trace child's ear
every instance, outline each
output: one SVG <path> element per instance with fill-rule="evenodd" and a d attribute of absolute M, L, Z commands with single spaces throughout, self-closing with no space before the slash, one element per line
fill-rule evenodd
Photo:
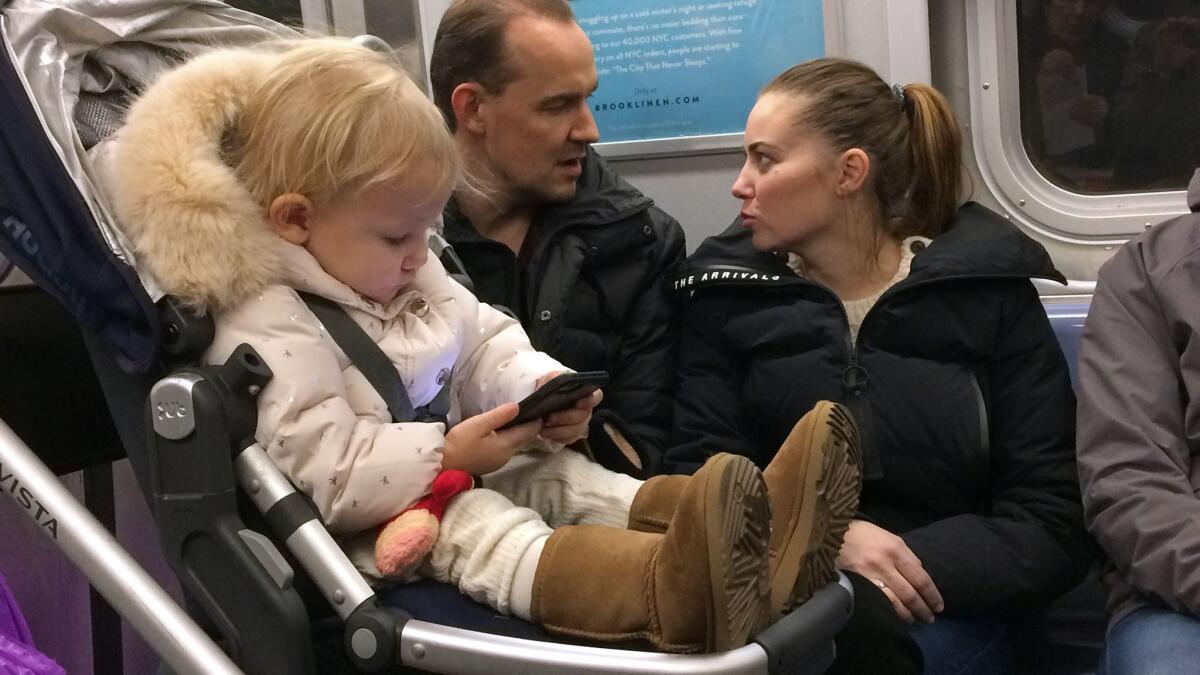
<path fill-rule="evenodd" d="M 297 193 L 286 193 L 275 198 L 271 203 L 268 209 L 268 220 L 273 230 L 281 237 L 291 243 L 303 246 L 307 241 L 310 234 L 310 222 L 314 212 L 314 203 L 306 197 Z"/>
<path fill-rule="evenodd" d="M 479 134 L 485 131 L 486 126 L 480 112 L 480 107 L 483 102 L 485 94 L 481 85 L 474 82 L 466 82 L 457 86 L 451 94 L 450 102 L 455 116 L 456 128 Z"/>

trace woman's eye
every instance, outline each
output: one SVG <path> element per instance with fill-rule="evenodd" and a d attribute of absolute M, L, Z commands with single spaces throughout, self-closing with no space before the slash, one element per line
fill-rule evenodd
<path fill-rule="evenodd" d="M 767 155 L 759 154 L 755 159 L 757 167 L 761 170 L 765 170 L 770 167 L 773 163 L 773 159 Z"/>
<path fill-rule="evenodd" d="M 384 237 L 384 241 L 390 246 L 398 247 L 404 245 L 408 239 L 407 235 L 402 237 Z"/>

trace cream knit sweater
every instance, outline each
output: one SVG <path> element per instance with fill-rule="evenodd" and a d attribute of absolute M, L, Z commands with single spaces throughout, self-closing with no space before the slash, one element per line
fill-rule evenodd
<path fill-rule="evenodd" d="M 859 330 L 866 315 L 882 295 L 890 288 L 909 276 L 912 262 L 916 254 L 930 244 L 931 240 L 923 237 L 914 236 L 904 239 L 901 243 L 901 259 L 896 273 L 888 283 L 870 296 L 852 300 L 840 299 L 847 315 L 852 340 L 856 345 Z M 799 276 L 804 276 L 802 260 L 796 254 L 788 253 L 787 265 Z"/>

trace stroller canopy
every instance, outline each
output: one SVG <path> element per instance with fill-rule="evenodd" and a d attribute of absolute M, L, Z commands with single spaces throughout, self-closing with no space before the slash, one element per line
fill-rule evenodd
<path fill-rule="evenodd" d="M 114 224 L 87 152 L 119 127 L 126 101 L 159 73 L 191 55 L 219 46 L 256 44 L 270 38 L 298 36 L 290 28 L 212 0 L 124 0 L 118 3 L 95 0 L 14 0 L 4 5 L 0 20 L 4 48 L 0 56 L 0 202 L 0 252 L 63 304 L 74 317 L 113 348 L 126 371 L 146 372 L 159 360 L 159 321 L 153 304 L 161 295 L 153 279 L 134 271 L 129 245 Z"/>

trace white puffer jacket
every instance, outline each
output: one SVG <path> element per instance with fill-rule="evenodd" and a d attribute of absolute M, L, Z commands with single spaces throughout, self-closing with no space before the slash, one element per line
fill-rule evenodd
<path fill-rule="evenodd" d="M 270 66 L 272 54 L 251 51 L 221 51 L 200 57 L 163 77 L 134 105 L 114 147 L 103 153 L 109 165 L 107 184 L 121 227 L 134 244 L 138 265 L 166 292 L 215 317 L 217 335 L 205 358 L 209 363 L 222 363 L 240 343 L 252 345 L 275 374 L 260 396 L 257 440 L 298 488 L 312 497 L 330 530 L 337 534 L 352 534 L 378 525 L 424 495 L 440 468 L 445 429 L 442 423 L 393 423 L 384 400 L 338 347 L 295 291 L 311 292 L 337 302 L 385 352 L 399 371 L 414 407 L 430 403 L 448 379 L 452 382 L 451 423 L 531 394 L 539 376 L 566 369 L 551 357 L 533 350 L 519 323 L 479 301 L 451 278 L 432 256 L 408 288 L 386 306 L 367 300 L 327 274 L 305 249 L 286 242 L 269 231 L 260 209 L 219 156 L 221 131 L 237 113 L 239 99 Z"/>

